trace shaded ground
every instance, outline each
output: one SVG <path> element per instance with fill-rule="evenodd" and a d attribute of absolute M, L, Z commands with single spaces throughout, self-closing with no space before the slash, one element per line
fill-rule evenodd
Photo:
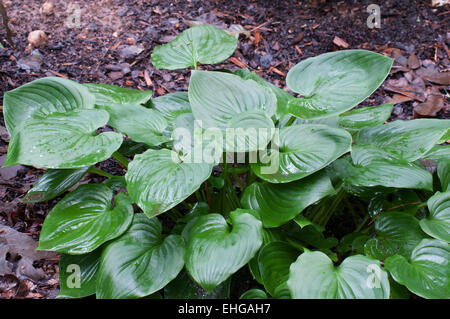
<path fill-rule="evenodd" d="M 4 1 L 10 20 L 10 26 L 14 32 L 14 50 L 4 40 L 0 40 L 7 50 L 0 50 L 0 89 L 2 93 L 43 76 L 62 76 L 76 81 L 106 83 L 154 91 L 156 96 L 175 91 L 187 89 L 189 71 L 169 71 L 157 70 L 151 65 L 150 54 L 155 46 L 169 41 L 176 35 L 194 23 L 209 23 L 225 29 L 249 31 L 241 33 L 238 49 L 234 56 L 218 67 L 233 69 L 248 67 L 280 87 L 285 88 L 285 74 L 300 60 L 323 53 L 345 48 L 364 48 L 395 57 L 396 63 L 390 78 L 364 105 L 376 105 L 389 101 L 396 103 L 391 120 L 428 116 L 450 118 L 448 111 L 448 74 L 450 54 L 449 6 L 434 8 L 429 5 L 430 1 L 383 1 L 381 5 L 381 28 L 368 29 L 366 8 L 372 1 L 176 1 L 108 0 L 90 1 L 84 0 L 70 1 L 54 0 L 54 12 L 49 15 L 39 12 L 44 1 L 30 0 Z M 0 171 L 0 223 L 37 239 L 45 215 L 58 200 L 35 205 L 19 203 L 23 196 L 41 174 L 41 170 L 22 166 Z M 57 294 L 58 282 L 57 257 L 46 257 L 33 263 L 33 268 L 44 270 L 45 276 L 31 280 L 19 274 L 5 276 L 0 272 L 0 297 L 52 298 Z M 27 37 L 32 30 L 43 30 L 48 36 L 48 44 L 38 49 L 28 46 Z M 0 164 L 4 159 L 9 139 L 0 115 Z M 123 169 L 112 160 L 101 164 L 105 169 L 119 175 Z M 20 257 L 9 255 L 8 262 L 16 266 L 20 264 Z M 72 25 L 78 21 L 76 13 L 79 7 L 80 11 L 78 28 Z M 87 176 L 83 182 L 96 181 L 93 176 Z M 5 39 L 2 29 L 0 39 Z M 0 230 L 0 246 L 3 234 Z"/>

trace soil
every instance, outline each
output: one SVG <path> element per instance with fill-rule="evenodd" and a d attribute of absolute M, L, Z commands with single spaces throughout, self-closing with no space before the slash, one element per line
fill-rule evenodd
<path fill-rule="evenodd" d="M 0 49 L 0 78 L 1 102 L 4 92 L 41 77 L 59 76 L 82 82 L 106 83 L 144 90 L 153 90 L 156 96 L 179 90 L 188 90 L 189 70 L 168 71 L 155 69 L 151 63 L 150 56 L 154 47 L 167 42 L 194 23 L 210 23 L 222 28 L 247 31 L 241 33 L 238 48 L 232 58 L 217 66 L 199 66 L 206 69 L 217 68 L 233 69 L 248 67 L 273 83 L 285 89 L 285 74 L 299 61 L 322 53 L 348 48 L 363 48 L 395 57 L 395 66 L 386 83 L 365 101 L 363 105 L 378 105 L 392 100 L 396 105 L 391 120 L 408 119 L 419 116 L 431 116 L 450 119 L 448 108 L 448 84 L 426 81 L 420 85 L 404 82 L 402 78 L 414 77 L 420 68 L 431 66 L 435 71 L 448 74 L 450 57 L 449 6 L 431 7 L 431 1 L 390 0 L 381 2 L 381 28 L 369 28 L 366 22 L 369 15 L 366 9 L 374 1 L 229 1 L 202 1 L 190 0 L 168 1 L 121 0 L 75 1 L 53 0 L 54 8 L 49 16 L 39 10 L 45 1 L 31 0 L 3 0 L 10 20 L 9 25 L 13 32 L 14 49 L 6 42 L 6 31 L 0 29 L 0 38 L 5 50 Z M 35 168 L 19 166 L 0 174 L 0 224 L 9 226 L 37 240 L 44 217 L 59 199 L 37 204 L 24 204 L 19 201 L 44 171 Z M 44 269 L 46 276 L 37 281 L 0 275 L 0 298 L 54 298 L 58 291 L 58 280 L 57 258 L 48 258 L 32 264 L 37 269 Z M 29 32 L 42 29 L 48 37 L 48 42 L 39 48 L 29 47 L 27 39 Z M 440 95 L 439 104 L 433 103 L 433 111 L 417 112 L 418 105 L 427 100 L 430 91 Z M 9 137 L 4 127 L 3 116 L 0 112 L 0 161 L 7 151 Z M 113 159 L 100 164 L 103 169 L 117 175 L 125 170 Z M 99 178 L 88 175 L 82 182 L 100 182 Z"/>

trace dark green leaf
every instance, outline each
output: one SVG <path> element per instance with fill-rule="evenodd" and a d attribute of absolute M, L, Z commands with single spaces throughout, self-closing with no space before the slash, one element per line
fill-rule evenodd
<path fill-rule="evenodd" d="M 143 104 L 147 102 L 152 96 L 153 92 L 149 90 L 147 91 L 142 91 L 128 88 L 124 88 L 113 85 L 88 83 L 83 85 L 95 96 L 95 104 L 105 106 L 120 104 Z"/>
<path fill-rule="evenodd" d="M 259 289 L 250 289 L 243 293 L 240 297 L 240 299 L 268 299 L 267 295 L 263 290 Z"/>
<path fill-rule="evenodd" d="M 430 216 L 421 220 L 420 221 L 420 226 L 424 232 L 433 237 L 441 240 L 450 243 L 450 190 L 444 193 L 436 192 L 433 196 L 429 198 L 427 203 L 430 214 Z"/>

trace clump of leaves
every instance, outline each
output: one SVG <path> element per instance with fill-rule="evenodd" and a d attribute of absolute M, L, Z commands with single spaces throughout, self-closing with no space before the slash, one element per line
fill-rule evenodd
<path fill-rule="evenodd" d="M 450 121 L 423 119 L 386 123 L 394 106 L 390 104 L 354 109 L 380 86 L 390 71 L 392 60 L 380 54 L 363 50 L 348 50 L 323 54 L 300 62 L 287 74 L 287 84 L 295 96 L 275 86 L 249 70 L 223 71 L 198 70 L 199 65 L 222 62 L 234 53 L 236 38 L 211 26 L 202 25 L 186 30 L 169 44 L 155 48 L 151 59 L 156 68 L 175 69 L 193 67 L 188 92 L 177 92 L 154 98 L 151 91 L 140 91 L 102 84 L 81 84 L 65 79 L 49 77 L 34 81 L 4 94 L 4 115 L 6 126 L 12 136 L 5 165 L 29 165 L 48 169 L 24 198 L 26 202 L 47 201 L 64 193 L 88 173 L 105 176 L 105 183 L 80 185 L 66 195 L 49 213 L 42 227 L 39 249 L 60 252 L 60 297 L 71 298 L 95 294 L 99 298 L 135 298 L 148 296 L 170 298 L 224 298 L 238 294 L 235 280 L 238 270 L 245 268 L 254 281 L 241 298 L 393 298 L 409 296 L 408 291 L 425 298 L 450 298 L 450 292 L 450 231 L 449 146 L 442 145 L 449 137 Z M 112 157 L 127 169 L 125 176 L 113 176 L 95 166 Z M 437 162 L 437 173 L 433 175 L 421 165 L 422 158 Z M 210 157 L 205 151 L 213 135 L 220 153 Z M 235 134 L 231 140 L 222 138 L 231 128 Z M 107 124 L 115 130 L 97 131 Z"/>

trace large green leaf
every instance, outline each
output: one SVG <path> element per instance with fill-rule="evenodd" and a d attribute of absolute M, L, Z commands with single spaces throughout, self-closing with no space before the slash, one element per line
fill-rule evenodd
<path fill-rule="evenodd" d="M 17 127 L 26 120 L 30 118 L 35 114 L 42 116 L 55 112 L 64 113 L 64 112 L 80 108 L 89 109 L 94 107 L 95 97 L 82 85 L 67 79 L 54 77 L 48 77 L 33 81 L 9 92 L 5 93 L 4 98 L 4 114 L 6 126 L 11 136 L 13 136 Z"/>
<path fill-rule="evenodd" d="M 368 240 L 365 245 L 365 254 L 377 259 L 383 260 L 390 256 L 397 254 L 407 256 L 422 239 L 426 237 L 426 234 L 422 232 L 417 219 L 405 213 L 393 211 L 380 213 L 382 214 L 375 219 L 375 237 Z"/>
<path fill-rule="evenodd" d="M 278 298 L 280 293 L 284 288 L 289 277 L 289 268 L 292 263 L 295 262 L 300 252 L 285 242 L 275 241 L 267 244 L 268 245 L 263 246 L 258 255 L 258 264 L 262 282 L 267 292 L 274 298 Z"/>
<path fill-rule="evenodd" d="M 176 153 L 167 149 L 155 150 L 151 149 L 140 155 L 136 155 L 134 159 L 129 165 L 126 175 L 127 189 L 133 201 L 139 205 L 148 217 L 152 217 L 164 212 L 181 202 L 198 189 L 205 180 L 210 176 L 212 169 L 212 164 L 200 163 L 185 163 L 180 161 Z"/>
<path fill-rule="evenodd" d="M 191 113 L 191 108 L 189 103 L 188 92 L 174 92 L 152 99 L 151 102 L 152 107 L 161 113 L 166 119 L 169 123 L 173 123 L 177 117 L 181 114 L 187 113 Z"/>
<path fill-rule="evenodd" d="M 75 110 L 64 113 L 54 113 L 40 117 L 35 116 L 22 123 L 21 128 L 12 137 L 10 142 L 5 167 L 17 164 L 51 168 L 81 168 L 108 159 L 120 146 L 123 140 L 120 134 L 113 132 L 106 132 L 96 135 L 96 130 L 107 123 L 109 115 L 105 110 Z"/>
<path fill-rule="evenodd" d="M 279 146 L 279 150 L 274 150 L 260 155 L 261 162 L 251 165 L 253 171 L 261 178 L 271 183 L 285 183 L 301 179 L 323 168 L 350 150 L 352 139 L 350 134 L 343 129 L 333 128 L 323 125 L 309 125 L 306 124 L 287 127 L 280 129 Z M 265 173 L 265 170 L 270 170 L 270 166 L 278 163 L 278 167 L 274 173 Z M 263 163 L 270 163 L 270 165 L 265 164 Z"/>
<path fill-rule="evenodd" d="M 162 143 L 169 141 L 169 137 L 163 135 L 163 131 L 169 125 L 165 119 L 159 112 L 152 110 L 140 105 L 130 104 L 123 105 L 111 104 L 110 105 L 102 107 L 104 109 L 109 113 L 110 117 L 108 124 L 123 133 L 129 136 L 133 140 L 137 142 L 141 142 L 151 146 L 156 146 Z"/>
<path fill-rule="evenodd" d="M 190 28 L 184 31 L 168 44 L 156 47 L 151 55 L 152 63 L 156 68 L 173 70 L 177 69 L 186 68 L 192 66 L 196 68 L 199 62 L 203 64 L 215 64 L 223 61 L 232 55 L 236 48 L 237 44 L 237 39 L 231 35 L 210 25 L 199 25 Z"/>
<path fill-rule="evenodd" d="M 187 246 L 186 259 L 186 267 L 194 280 L 207 290 L 210 291 L 229 277 L 243 266 L 256 254 L 262 243 L 262 223 L 247 210 L 238 209 L 230 213 L 232 227 L 229 226 L 221 214 L 210 214 L 202 216 L 193 221 L 194 225 L 190 229 L 189 241 Z"/>
<path fill-rule="evenodd" d="M 429 198 L 427 203 L 430 214 L 427 218 L 420 220 L 420 225 L 423 231 L 429 235 L 433 237 L 441 240 L 450 243 L 450 191 L 443 193 L 437 192 L 430 198 Z"/>
<path fill-rule="evenodd" d="M 389 299 L 389 283 L 387 273 L 380 266 L 379 261 L 360 255 L 355 255 L 347 258 L 337 267 L 334 266 L 332 261 L 328 256 L 321 252 L 306 252 L 300 255 L 295 263 L 291 265 L 289 279 L 287 283 L 293 298 L 298 299 Z"/>
<path fill-rule="evenodd" d="M 97 284 L 97 297 L 105 299 L 120 298 L 135 298 L 149 295 L 161 289 L 177 276 L 182 269 L 184 264 L 183 257 L 185 253 L 185 247 L 183 239 L 177 235 L 170 235 L 164 238 L 161 233 L 162 229 L 161 225 L 157 218 L 148 218 L 142 214 L 136 214 L 130 227 L 122 236 L 108 244 L 102 253 Z"/>
<path fill-rule="evenodd" d="M 378 186 L 402 188 L 423 189 L 432 190 L 432 176 L 428 171 L 417 165 L 406 163 L 396 163 L 378 160 L 365 165 L 352 165 L 347 158 L 337 160 L 333 164 L 333 169 L 339 177 L 343 179 L 346 184 L 357 186 L 365 186 L 369 187 Z"/>
<path fill-rule="evenodd" d="M 101 253 L 101 247 L 92 252 L 82 255 L 73 255 L 61 254 L 59 262 L 59 275 L 60 291 L 57 297 L 60 298 L 80 298 L 95 294 L 96 290 L 96 286 L 97 272 L 99 265 Z"/>
<path fill-rule="evenodd" d="M 65 196 L 50 212 L 45 219 L 40 236 L 39 245 L 38 249 L 56 251 L 71 254 L 83 254 L 92 251 L 105 242 L 115 238 L 124 233 L 132 221 L 133 209 L 130 201 L 122 192 L 114 199 L 114 208 L 111 202 L 114 193 L 107 186 L 100 184 L 88 184 L 80 186 L 74 191 Z"/>
<path fill-rule="evenodd" d="M 134 89 L 118 87 L 114 85 L 89 83 L 84 85 L 95 97 L 95 104 L 98 105 L 106 106 L 114 104 L 143 104 L 147 102 L 152 96 L 153 92 L 149 90 L 147 91 L 142 91 Z"/>
<path fill-rule="evenodd" d="M 220 130 L 227 142 L 224 146 L 226 151 L 235 152 L 245 152 L 264 148 L 272 137 L 274 125 L 270 118 L 276 110 L 276 97 L 270 90 L 263 87 L 252 80 L 244 80 L 238 76 L 222 72 L 192 71 L 189 87 L 189 99 L 195 119 L 201 121 L 203 128 Z M 236 142 L 226 130 L 230 128 L 237 138 Z"/>
<path fill-rule="evenodd" d="M 354 163 L 364 165 L 369 163 L 374 160 L 384 160 L 412 162 L 423 157 L 441 138 L 447 131 L 450 127 L 450 121 L 434 119 L 418 119 L 407 121 L 396 121 L 386 124 L 362 129 L 357 135 L 355 141 L 351 154 Z"/>
<path fill-rule="evenodd" d="M 450 247 L 447 243 L 434 239 L 424 239 L 414 249 L 407 258 L 397 255 L 390 257 L 385 261 L 385 267 L 391 274 L 395 281 L 405 286 L 415 294 L 425 298 L 450 299 L 450 268 L 449 264 L 450 256 Z"/>
<path fill-rule="evenodd" d="M 339 115 L 338 122 L 339 126 L 355 130 L 370 126 L 380 125 L 387 121 L 391 114 L 393 109 L 393 104 L 388 103 L 375 107 L 364 107 L 348 111 Z"/>
<path fill-rule="evenodd" d="M 78 169 L 61 169 L 57 170 L 51 169 L 47 170 L 27 193 L 22 202 L 33 203 L 47 201 L 56 197 L 61 194 L 74 185 L 87 173 L 89 166 Z"/>
<path fill-rule="evenodd" d="M 331 52 L 307 59 L 299 63 L 288 72 L 286 80 L 288 87 L 295 92 L 302 94 L 301 98 L 294 99 L 289 102 L 289 110 L 291 114 L 306 119 L 332 116 L 347 111 L 360 103 L 373 93 L 381 84 L 389 73 L 393 60 L 377 53 L 363 50 L 344 50 L 346 51 Z"/>
<path fill-rule="evenodd" d="M 316 202 L 322 198 L 335 193 L 335 191 L 328 176 L 324 170 L 300 180 L 282 184 L 273 184 L 265 182 L 256 182 L 246 188 L 241 199 L 242 207 L 257 210 L 261 217 L 264 227 L 278 227 L 297 216 L 300 212 L 308 206 Z"/>

